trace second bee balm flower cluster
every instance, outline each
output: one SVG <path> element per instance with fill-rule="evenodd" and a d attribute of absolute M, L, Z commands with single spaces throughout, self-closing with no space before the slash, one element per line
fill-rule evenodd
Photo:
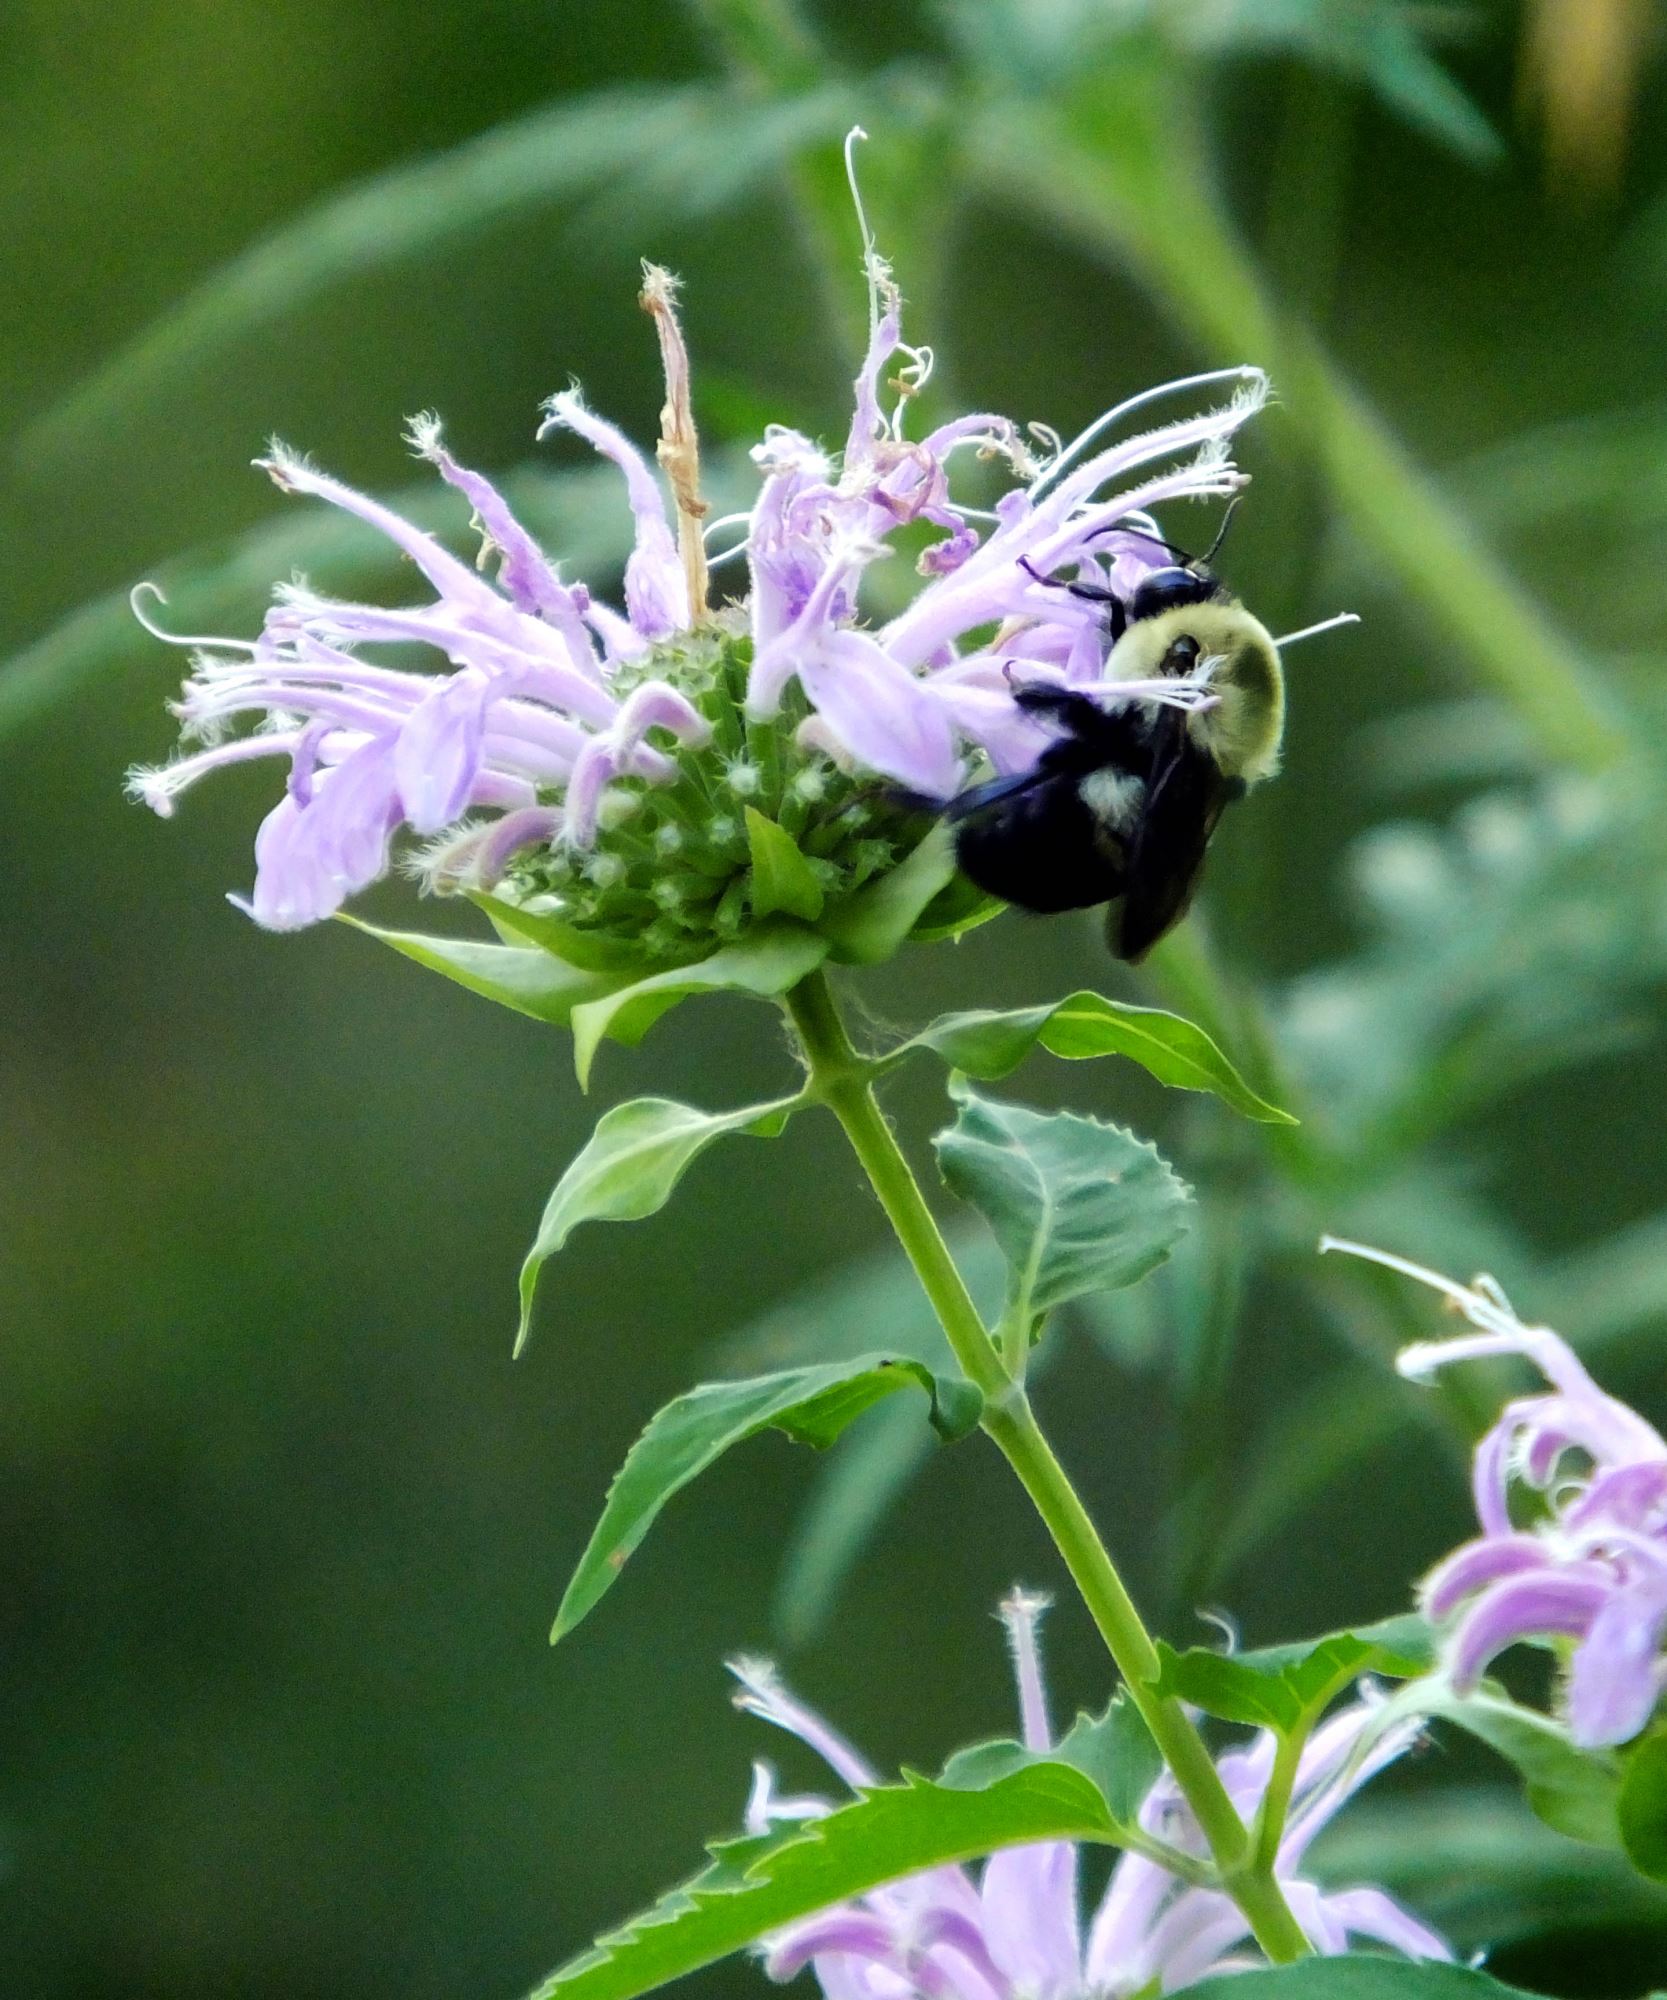
<path fill-rule="evenodd" d="M 424 601 L 394 609 L 327 599 L 299 583 L 281 587 L 258 638 L 202 647 L 177 706 L 187 746 L 174 762 L 134 773 L 134 791 L 161 814 L 202 774 L 255 758 L 287 761 L 285 790 L 259 829 L 250 913 L 268 929 L 292 929 L 327 917 L 386 872 L 402 834 L 431 887 L 491 892 L 506 909 L 548 917 L 542 944 L 593 968 L 618 951 L 646 964 L 690 964 L 767 923 L 825 928 L 837 955 L 876 957 L 904 936 L 951 929 L 975 907 L 937 812 L 969 795 L 1021 840 L 1032 820 L 1093 808 L 1085 839 L 1119 859 L 1133 835 L 1116 821 L 1134 796 L 1116 768 L 1086 779 L 1119 754 L 1087 739 L 1170 718 L 1186 751 L 1199 725 L 1243 727 L 1215 678 L 1222 661 L 1194 645 L 1130 677 L 1125 608 L 1188 578 L 1217 614 L 1226 594 L 1197 568 L 1179 571 L 1148 510 L 1175 501 L 1229 497 L 1241 486 L 1228 441 L 1267 393 L 1253 369 L 1197 379 L 1233 384 L 1220 406 L 1099 446 L 1153 390 L 1041 458 L 1013 421 L 989 414 L 962 416 L 909 437 L 905 421 L 929 370 L 929 355 L 903 344 L 897 292 L 876 264 L 871 335 L 841 453 L 774 425 L 752 452 L 761 479 L 751 514 L 704 528 L 687 359 L 666 275 L 650 270 L 643 298 L 659 329 L 668 385 L 659 454 L 667 485 L 633 444 L 571 391 L 552 398 L 543 432 L 570 431 L 620 468 L 635 523 L 621 606 L 605 604 L 537 547 L 491 482 L 455 461 L 431 417 L 412 426 L 412 445 L 471 505 L 495 581 L 383 505 L 277 448 L 261 463 L 284 490 L 325 500 L 375 526 L 403 550 L 429 587 Z M 864 621 L 861 582 L 907 531 L 921 583 L 909 604 L 884 624 Z M 705 534 L 739 532 L 750 584 L 739 604 L 711 605 Z M 1012 481 L 988 511 L 955 499 L 950 473 L 961 458 L 1000 460 Z M 878 944 L 862 930 L 862 897 L 912 861 Z M 1214 794 L 1187 811 L 1198 862 L 1221 801 Z M 425 673 L 377 655 L 427 645 L 445 670 Z M 1262 728 L 1268 768 L 1277 744 L 1277 704 Z M 1100 864 L 1089 902 L 1116 890 Z"/>

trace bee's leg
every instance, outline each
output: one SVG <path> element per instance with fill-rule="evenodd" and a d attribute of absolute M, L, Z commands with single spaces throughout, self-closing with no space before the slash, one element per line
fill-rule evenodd
<path fill-rule="evenodd" d="M 1063 729 L 1077 736 L 1092 736 L 1098 733 L 1106 721 L 1106 711 L 1081 692 L 1049 682 L 1035 682 L 1016 686 L 1013 693 L 1015 705 L 1028 716 L 1057 723 Z"/>
<path fill-rule="evenodd" d="M 1128 621 L 1126 604 L 1118 593 L 1105 586 L 1070 580 L 1047 577 L 1038 572 L 1027 558 L 1019 557 L 1018 564 L 1033 580 L 1047 587 L 1058 588 L 1081 600 L 1106 606 L 1107 636 L 1112 644 L 1122 636 Z"/>
<path fill-rule="evenodd" d="M 1149 759 L 1148 723 L 1136 704 L 1108 709 L 1076 690 L 1049 683 L 1033 683 L 1015 689 L 1015 703 L 1025 714 L 1060 725 L 1064 735 L 1052 754 L 1083 770 L 1104 766 L 1138 774 L 1143 772 Z"/>

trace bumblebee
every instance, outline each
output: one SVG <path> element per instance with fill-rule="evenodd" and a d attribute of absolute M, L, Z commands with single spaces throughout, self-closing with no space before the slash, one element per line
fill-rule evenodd
<path fill-rule="evenodd" d="M 1106 707 L 1082 690 L 1035 683 L 1015 690 L 1019 708 L 1060 731 L 1029 771 L 974 786 L 952 798 L 942 810 L 955 827 L 960 869 L 984 891 L 1033 912 L 1048 913 L 1109 903 L 1105 934 L 1114 956 L 1136 963 L 1183 917 L 1199 881 L 1209 843 L 1226 806 L 1278 769 L 1284 714 L 1284 689 L 1278 644 L 1200 560 L 1150 571 L 1127 600 L 1103 586 L 1069 581 L 1059 587 L 1104 605 L 1108 646 L 1104 682 L 1186 676 L 1207 660 L 1215 662 L 1209 686 L 1215 705 L 1190 712 L 1148 699 Z"/>

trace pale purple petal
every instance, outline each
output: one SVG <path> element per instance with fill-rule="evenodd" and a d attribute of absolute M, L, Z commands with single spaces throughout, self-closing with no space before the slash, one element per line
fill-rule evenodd
<path fill-rule="evenodd" d="M 1135 1973 L 1143 1963 L 1144 1943 L 1163 1905 L 1177 1889 L 1176 1878 L 1144 1856 L 1125 1852 L 1116 1862 L 1106 1892 L 1091 1925 L 1084 1960 L 1084 1981 L 1089 1992 L 1113 1991 L 1125 1980 L 1138 1985 Z"/>
<path fill-rule="evenodd" d="M 573 845 L 588 846 L 595 836 L 599 805 L 605 789 L 614 779 L 629 773 L 661 783 L 674 776 L 675 766 L 657 751 L 644 746 L 644 738 L 651 729 L 663 729 L 685 744 L 699 744 L 710 738 L 710 725 L 681 693 L 663 682 L 650 682 L 638 688 L 627 698 L 610 730 L 588 741 L 575 763 L 566 787 L 566 836 Z"/>
<path fill-rule="evenodd" d="M 1303 1880 L 1282 1878 L 1280 1885 L 1292 1914 L 1308 1938 L 1316 1954 L 1322 1956 L 1340 1955 L 1349 1948 L 1346 1928 L 1340 1916 L 1328 1906 L 1328 1901 L 1314 1884 Z"/>
<path fill-rule="evenodd" d="M 1022 1739 L 1028 1750 L 1045 1753 L 1051 1746 L 1051 1735 L 1041 1663 L 1039 1641 L 1039 1622 L 1052 1601 L 1045 1595 L 1016 1589 L 1001 1603 L 1000 1614 L 1010 1645 L 1019 1700 Z"/>
<path fill-rule="evenodd" d="M 824 1720 L 785 1689 L 771 1662 L 739 1658 L 727 1662 L 731 1673 L 740 1684 L 741 1691 L 733 1697 L 735 1706 L 774 1724 L 808 1744 L 853 1790 L 878 1784 L 875 1774 L 850 1744 Z"/>
<path fill-rule="evenodd" d="M 1015 705 L 1010 687 L 935 678 L 927 683 L 957 734 L 985 751 L 999 776 L 1031 770 L 1039 756 L 1057 736 Z"/>
<path fill-rule="evenodd" d="M 1547 1557 L 1543 1542 L 1528 1533 L 1507 1533 L 1487 1536 L 1461 1546 L 1433 1569 L 1420 1587 L 1424 1613 L 1433 1622 L 1441 1622 L 1468 1596 L 1489 1583 L 1544 1566 Z"/>
<path fill-rule="evenodd" d="M 1479 1442 L 1474 1453 L 1472 1469 L 1472 1493 L 1480 1525 L 1487 1536 L 1506 1536 L 1512 1532 L 1509 1504 L 1510 1469 L 1514 1439 L 1511 1428 L 1497 1423 Z"/>
<path fill-rule="evenodd" d="M 409 556 L 442 596 L 482 609 L 495 609 L 503 602 L 487 582 L 447 550 L 434 537 L 413 526 L 392 509 L 316 469 L 298 455 L 274 442 L 268 457 L 254 461 L 283 491 L 320 498 L 376 527 Z"/>
<path fill-rule="evenodd" d="M 904 1956 L 887 1924 L 873 1914 L 849 1904 L 789 1928 L 769 1940 L 763 1965 L 769 1977 L 778 1981 L 790 1980 L 817 1954 L 854 1955 L 887 1963 L 900 1971 L 905 1969 Z"/>
<path fill-rule="evenodd" d="M 1071 1842 L 1051 1842 L 1000 1851 L 987 1861 L 981 1885 L 981 1924 L 991 1954 L 1011 1985 L 1042 2000 L 1062 2000 L 1080 1990 L 1077 1896 L 1077 1849 Z"/>
<path fill-rule="evenodd" d="M 929 796 L 945 798 L 957 789 L 963 772 L 948 715 L 930 689 L 897 663 L 868 635 L 851 630 L 828 635 L 817 656 L 800 664 L 800 678 L 812 703 L 863 766 Z"/>
<path fill-rule="evenodd" d="M 416 832 L 430 835 L 453 823 L 469 803 L 482 760 L 489 683 L 481 676 L 462 671 L 450 680 L 437 683 L 400 730 L 394 753 L 394 775 L 405 817 Z"/>
<path fill-rule="evenodd" d="M 575 392 L 568 391 L 549 399 L 549 418 L 538 434 L 542 437 L 556 424 L 570 429 L 618 466 L 626 479 L 629 502 L 635 524 L 635 547 L 626 567 L 625 590 L 632 625 L 645 639 L 660 640 L 689 625 L 688 587 L 669 523 L 662 491 L 646 460 L 616 427 L 589 411 Z"/>
<path fill-rule="evenodd" d="M 874 1961 L 850 1955 L 829 1954 L 814 1963 L 815 1976 L 827 2000 L 914 2000 L 914 1989 L 906 1976 Z"/>
<path fill-rule="evenodd" d="M 934 1954 L 941 1961 L 946 1953 L 956 1954 L 975 1977 L 977 1984 L 991 1994 L 1006 1995 L 1009 1984 L 991 1952 L 991 1941 L 987 1940 L 976 1916 L 969 1916 L 965 1911 L 939 1906 L 914 1922 L 914 1934 L 920 1947 L 934 1948 Z"/>
<path fill-rule="evenodd" d="M 756 656 L 799 618 L 825 568 L 838 503 L 824 454 L 798 433 L 773 425 L 751 456 L 766 475 L 750 519 L 747 541 L 751 584 L 751 621 Z"/>
<path fill-rule="evenodd" d="M 279 755 L 295 754 L 305 732 L 289 731 L 264 734 L 216 745 L 157 767 L 135 766 L 127 775 L 126 786 L 129 796 L 144 804 L 163 819 L 173 817 L 177 796 L 211 771 L 238 763 Z"/>
<path fill-rule="evenodd" d="M 294 929 L 334 914 L 349 896 L 379 878 L 387 868 L 391 834 L 400 817 L 390 745 L 376 741 L 361 747 L 319 781 L 310 803 L 300 808 L 287 793 L 262 822 L 254 844 L 257 873 L 251 908 L 257 923 L 272 930 Z"/>
<path fill-rule="evenodd" d="M 799 1822 L 826 1816 L 834 1808 L 827 1800 L 814 1796 L 787 1796 L 777 1792 L 774 1769 L 761 1759 L 753 1763 L 753 1780 L 743 1820 L 745 1831 L 752 1835 L 768 1832 L 779 1821 Z"/>
<path fill-rule="evenodd" d="M 845 452 L 846 467 L 857 467 L 869 462 L 876 440 L 887 431 L 879 400 L 880 377 L 887 361 L 897 348 L 901 337 L 900 301 L 893 289 L 884 312 L 873 323 L 862 365 L 854 384 L 854 410 Z"/>
<path fill-rule="evenodd" d="M 1457 1629 L 1451 1655 L 1454 1686 L 1462 1692 L 1471 1688 L 1494 1656 L 1521 1640 L 1548 1635 L 1578 1636 L 1585 1632 L 1605 1602 L 1610 1587 L 1601 1575 L 1561 1573 L 1549 1564 L 1536 1573 L 1508 1578 L 1479 1595 Z"/>
<path fill-rule="evenodd" d="M 408 437 L 417 454 L 434 465 L 444 480 L 466 497 L 483 531 L 500 555 L 499 581 L 520 611 L 539 615 L 569 632 L 577 615 L 576 601 L 527 531 L 519 523 L 496 488 L 486 477 L 460 465 L 442 443 L 439 419 L 425 415 L 413 420 Z"/>
<path fill-rule="evenodd" d="M 1667 1458 L 1658 1462 L 1648 1460 L 1596 1472 L 1584 1492 L 1561 1509 L 1562 1524 L 1573 1533 L 1601 1521 L 1621 1522 L 1657 1536 L 1667 1530 Z"/>
<path fill-rule="evenodd" d="M 1156 1922 L 1136 1963 L 1147 1977 L 1159 1976 L 1162 1993 L 1176 1992 L 1198 1981 L 1217 1964 L 1223 1954 L 1250 1935 L 1243 1913 L 1223 1893 L 1195 1888 L 1183 1891 Z"/>
<path fill-rule="evenodd" d="M 1616 1588 L 1595 1616 L 1574 1655 L 1568 1681 L 1568 1708 L 1571 1734 L 1576 1743 L 1588 1748 L 1622 1743 L 1637 1735 L 1648 1724 L 1662 1690 L 1660 1651 L 1663 1629 L 1667 1622 L 1667 1595 L 1657 1579 L 1650 1584 Z"/>
<path fill-rule="evenodd" d="M 1368 1886 L 1330 1892 L 1323 1899 L 1331 1915 L 1340 1921 L 1350 1936 L 1369 1939 L 1388 1946 L 1410 1958 L 1451 1962 L 1456 1957 L 1448 1943 L 1382 1891 Z"/>
<path fill-rule="evenodd" d="M 784 688 L 796 673 L 801 676 L 806 658 L 835 638 L 860 636 L 834 631 L 840 617 L 840 600 L 849 579 L 856 575 L 872 550 L 867 544 L 848 539 L 830 552 L 796 616 L 764 646 L 757 649 L 748 675 L 747 712 L 753 720 L 767 720 L 777 712 Z"/>
<path fill-rule="evenodd" d="M 483 830 L 476 852 L 476 868 L 480 882 L 490 885 L 498 880 L 511 857 L 529 846 L 550 844 L 560 830 L 563 817 L 560 808 L 531 806 L 509 812 Z"/>

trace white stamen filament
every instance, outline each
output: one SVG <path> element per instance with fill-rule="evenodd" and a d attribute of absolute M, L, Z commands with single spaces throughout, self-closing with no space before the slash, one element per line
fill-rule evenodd
<path fill-rule="evenodd" d="M 1265 384 L 1265 372 L 1255 366 L 1241 365 L 1177 379 L 1137 394 L 1098 417 L 1057 454 L 1033 484 L 1031 494 L 1033 501 L 1050 485 L 1098 438 L 1128 415 L 1158 399 L 1177 392 L 1227 381 L 1253 381 Z"/>
<path fill-rule="evenodd" d="M 1412 1278 L 1441 1293 L 1468 1315 L 1478 1308 L 1487 1309 L 1474 1291 L 1444 1276 L 1399 1255 L 1354 1241 L 1325 1234 L 1320 1237 L 1318 1248 L 1321 1255 L 1335 1251 L 1355 1256 Z"/>
<path fill-rule="evenodd" d="M 854 151 L 855 141 L 867 141 L 868 135 L 861 125 L 851 127 L 844 140 L 843 151 L 847 180 L 861 235 L 864 271 L 867 287 L 870 340 L 878 328 L 880 321 L 879 281 L 876 267 L 878 260 L 875 238 L 865 211 L 855 166 Z"/>
<path fill-rule="evenodd" d="M 235 650 L 252 654 L 255 650 L 254 642 L 218 636 L 174 634 L 168 631 L 148 616 L 142 604 L 146 597 L 165 607 L 169 601 L 161 587 L 152 581 L 146 580 L 135 585 L 129 595 L 130 606 L 137 621 L 151 635 L 170 645 L 208 648 L 217 651 Z"/>

